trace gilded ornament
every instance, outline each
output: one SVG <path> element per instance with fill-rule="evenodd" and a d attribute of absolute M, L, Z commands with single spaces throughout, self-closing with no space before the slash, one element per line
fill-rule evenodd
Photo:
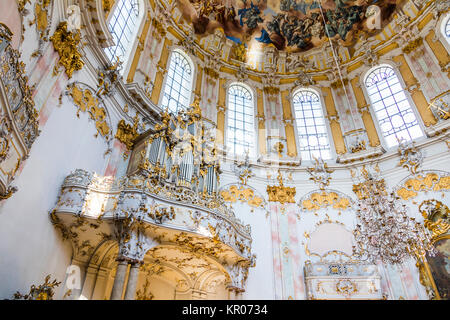
<path fill-rule="evenodd" d="M 111 131 L 107 121 L 107 116 L 106 109 L 100 106 L 99 99 L 87 88 L 83 90 L 75 84 L 71 84 L 68 88 L 69 95 L 71 96 L 75 104 L 78 108 L 77 117 L 79 117 L 79 112 L 88 112 L 91 119 L 95 121 L 95 125 L 97 130 L 97 134 L 99 134 L 109 140 Z"/>
<path fill-rule="evenodd" d="M 234 185 L 229 187 L 229 189 L 221 191 L 220 194 L 226 202 L 230 202 L 234 203 L 237 201 L 244 202 L 253 207 L 258 208 L 264 206 L 264 200 L 260 197 L 256 196 L 253 190 L 249 188 L 245 188 L 242 186 L 238 187 Z"/>
<path fill-rule="evenodd" d="M 50 282 L 51 276 L 47 275 L 44 283 L 38 286 L 32 285 L 28 294 L 22 294 L 19 292 L 15 292 L 13 299 L 16 300 L 53 300 L 54 293 L 54 289 L 62 283 L 56 280 L 56 279 Z"/>
<path fill-rule="evenodd" d="M 315 166 L 313 167 L 307 168 L 307 170 L 311 176 L 310 179 L 319 184 L 319 188 L 323 191 L 327 185 L 328 187 L 331 177 L 331 173 L 335 171 L 330 169 L 329 169 L 327 164 L 323 161 L 323 159 L 319 157 L 319 158 L 314 157 L 315 162 Z"/>
<path fill-rule="evenodd" d="M 55 49 L 58 53 L 60 57 L 58 64 L 63 66 L 68 77 L 71 78 L 74 72 L 82 69 L 84 65 L 81 54 L 78 50 L 78 46 L 81 41 L 81 35 L 79 31 L 69 32 L 68 29 L 67 22 L 63 20 L 58 26 L 54 34 L 50 39 L 52 42 Z"/>
<path fill-rule="evenodd" d="M 412 174 L 416 174 L 419 166 L 423 163 L 423 154 L 415 147 L 414 142 L 409 144 L 403 139 L 399 141 L 399 147 L 398 151 L 400 156 L 400 160 L 399 164 L 404 168 L 408 169 Z"/>
<path fill-rule="evenodd" d="M 407 180 L 397 189 L 396 193 L 404 200 L 408 200 L 417 196 L 419 191 L 441 191 L 450 189 L 450 176 L 442 176 L 437 173 L 430 172 L 425 174 L 419 174 L 415 177 Z"/>
<path fill-rule="evenodd" d="M 289 203 L 295 203 L 295 199 L 294 198 L 296 194 L 296 189 L 292 187 L 285 187 L 283 183 L 282 175 L 280 170 L 278 170 L 278 176 L 279 186 L 267 186 L 267 192 L 269 197 L 269 201 L 272 202 L 278 202 L 282 204 Z"/>
<path fill-rule="evenodd" d="M 423 39 L 424 38 L 420 37 L 414 40 L 410 41 L 405 47 L 403 47 L 402 51 L 407 54 L 408 54 L 414 51 L 423 44 Z"/>
<path fill-rule="evenodd" d="M 442 235 L 446 234 L 450 229 L 450 217 L 449 215 L 450 211 L 448 207 L 444 204 L 437 200 L 433 199 L 424 201 L 419 205 L 419 209 L 424 219 L 424 224 L 427 229 L 432 233 L 432 241 L 434 241 Z"/>
<path fill-rule="evenodd" d="M 246 57 L 246 53 L 247 49 L 246 50 L 245 44 L 241 43 L 243 44 L 237 44 L 237 45 L 233 47 L 233 52 L 235 59 L 241 62 L 245 62 Z"/>
<path fill-rule="evenodd" d="M 134 142 L 139 135 L 137 131 L 139 121 L 137 115 L 136 115 L 133 126 L 129 125 L 131 124 L 126 124 L 125 120 L 123 120 L 123 119 L 119 121 L 117 131 L 115 137 L 116 138 L 121 142 L 125 144 L 128 150 L 132 150 L 133 148 Z"/>
<path fill-rule="evenodd" d="M 321 191 L 323 192 L 315 192 L 310 194 L 308 198 L 302 201 L 300 206 L 302 210 L 311 211 L 315 211 L 324 208 L 331 207 L 338 210 L 344 210 L 348 209 L 351 205 L 351 200 L 338 194 L 337 192 Z"/>

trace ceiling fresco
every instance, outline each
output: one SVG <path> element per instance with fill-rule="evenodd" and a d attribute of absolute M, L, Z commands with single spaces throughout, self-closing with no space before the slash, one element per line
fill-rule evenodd
<path fill-rule="evenodd" d="M 272 44 L 279 50 L 284 50 L 288 52 L 302 52 L 319 47 L 330 39 L 337 41 L 339 45 L 350 46 L 363 34 L 368 35 L 373 35 L 379 32 L 389 22 L 393 12 L 404 0 L 260 0 L 177 0 L 179 8 L 184 19 L 193 25 L 194 33 L 202 37 L 212 33 L 218 28 L 222 28 L 226 36 L 238 44 L 261 47 Z"/>

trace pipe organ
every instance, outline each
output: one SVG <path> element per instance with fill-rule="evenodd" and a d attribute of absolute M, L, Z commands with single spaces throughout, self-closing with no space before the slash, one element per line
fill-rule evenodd
<path fill-rule="evenodd" d="M 154 183 L 160 183 L 189 189 L 205 197 L 217 197 L 220 169 L 214 137 L 215 129 L 214 125 L 203 120 L 198 99 L 186 110 L 180 111 L 177 115 L 167 112 L 163 112 L 161 124 L 156 125 L 154 129 L 147 131 L 135 142 L 128 169 L 128 175 L 141 174 L 151 177 Z"/>

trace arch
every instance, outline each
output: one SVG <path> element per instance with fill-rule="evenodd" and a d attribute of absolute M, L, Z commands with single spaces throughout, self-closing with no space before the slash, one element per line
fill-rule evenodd
<path fill-rule="evenodd" d="M 125 66 L 127 65 L 133 48 L 136 41 L 136 37 L 140 29 L 140 25 L 142 24 L 145 10 L 145 3 L 141 0 L 117 0 L 111 13 L 108 18 L 108 28 L 113 38 L 115 45 L 105 48 L 105 52 L 109 60 L 114 63 L 119 58 Z M 125 70 L 126 68 L 121 69 Z"/>
<path fill-rule="evenodd" d="M 244 156 L 248 149 L 249 156 L 256 156 L 255 143 L 255 105 L 254 93 L 246 84 L 234 82 L 230 84 L 227 89 L 227 96 L 226 101 L 227 109 L 227 118 L 225 138 L 227 150 L 228 151 L 236 156 Z"/>
<path fill-rule="evenodd" d="M 367 96 L 378 123 L 378 127 L 383 137 L 387 147 L 390 148 L 398 145 L 398 139 L 404 138 L 407 142 L 424 136 L 423 131 L 419 123 L 418 118 L 412 107 L 412 102 L 408 99 L 399 75 L 398 76 L 393 67 L 388 64 L 382 64 L 372 68 L 367 71 L 363 81 Z"/>
<path fill-rule="evenodd" d="M 332 158 L 331 147 L 327 126 L 325 120 L 322 103 L 319 93 L 312 89 L 308 88 L 301 88 L 293 92 L 292 99 L 296 123 L 298 140 L 298 146 L 302 160 L 306 161 L 313 160 L 313 157 L 320 157 L 325 160 Z"/>
<path fill-rule="evenodd" d="M 188 55 L 183 51 L 177 48 L 172 50 L 170 58 L 169 67 L 166 78 L 161 103 L 161 108 L 165 110 L 166 109 L 173 113 L 179 113 L 177 112 L 188 108 L 191 100 L 194 75 L 194 64 Z"/>

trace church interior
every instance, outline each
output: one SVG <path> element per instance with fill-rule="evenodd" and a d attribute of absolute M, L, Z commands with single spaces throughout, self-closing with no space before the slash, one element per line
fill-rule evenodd
<path fill-rule="evenodd" d="M 23 300 L 448 300 L 450 296 L 450 151 L 450 1 L 441 0 L 1 0 L 0 5 L 0 299 Z"/>

